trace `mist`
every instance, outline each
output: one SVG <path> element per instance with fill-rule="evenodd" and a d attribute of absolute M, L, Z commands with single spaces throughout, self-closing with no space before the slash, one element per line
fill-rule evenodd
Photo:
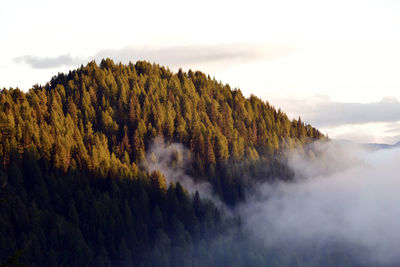
<path fill-rule="evenodd" d="M 211 184 L 203 181 L 198 181 L 186 174 L 186 171 L 190 166 L 192 159 L 191 152 L 181 144 L 175 143 L 168 144 L 160 137 L 153 140 L 146 154 L 146 161 L 142 162 L 142 166 L 149 172 L 159 170 L 164 176 L 168 186 L 171 182 L 176 183 L 180 183 L 190 194 L 194 194 L 197 190 L 201 195 L 202 197 L 210 199 L 219 204 L 222 204 L 218 198 L 213 193 Z"/>
<path fill-rule="evenodd" d="M 230 216 L 240 216 L 241 220 L 240 238 L 234 237 L 237 231 L 228 231 L 222 236 L 217 237 L 207 245 L 217 248 L 217 244 L 225 243 L 239 254 L 244 254 L 243 259 L 250 261 L 255 251 L 262 255 L 278 250 L 295 256 L 308 254 L 312 257 L 319 257 L 318 264 L 324 263 L 325 257 L 338 251 L 339 255 L 345 255 L 351 259 L 351 263 L 370 266 L 397 265 L 400 261 L 400 182 L 399 178 L 400 170 L 400 149 L 372 150 L 360 145 L 332 141 L 315 142 L 304 148 L 286 151 L 285 156 L 289 166 L 294 172 L 293 182 L 267 182 L 254 185 L 252 191 L 247 193 L 246 200 L 233 208 L 227 208 L 218 197 L 214 195 L 210 184 L 203 182 L 199 183 L 185 173 L 191 162 L 190 152 L 180 144 L 165 144 L 162 139 L 156 139 L 150 147 L 145 165 L 148 171 L 159 170 L 163 173 L 168 183 L 179 182 L 192 194 L 198 190 L 202 198 L 210 198 L 217 206 L 230 210 Z M 214 261 L 226 262 L 236 255 L 225 255 L 221 252 L 209 257 L 219 258 Z"/>
<path fill-rule="evenodd" d="M 289 166 L 295 171 L 295 182 L 289 183 L 263 184 L 259 186 L 256 194 L 241 205 L 238 211 L 245 222 L 245 227 L 253 236 L 258 238 L 266 247 L 279 246 L 285 244 L 301 247 L 312 245 L 317 252 L 332 244 L 340 244 L 356 251 L 358 255 L 350 255 L 362 264 L 389 265 L 400 262 L 400 206 L 399 181 L 400 167 L 399 163 L 400 155 L 400 149 L 372 151 L 356 145 L 350 145 L 344 146 L 336 142 L 316 142 L 306 149 L 306 153 L 296 150 L 287 152 Z"/>

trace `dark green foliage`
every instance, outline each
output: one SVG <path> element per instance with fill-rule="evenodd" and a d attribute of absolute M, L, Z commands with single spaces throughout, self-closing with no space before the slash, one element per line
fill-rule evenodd
<path fill-rule="evenodd" d="M 53 170 L 47 171 L 40 167 L 40 163 L 26 152 L 22 157 L 29 158 L 29 166 L 24 166 L 24 161 L 20 160 L 12 161 L 16 169 L 9 169 L 7 174 L 2 169 L 2 181 L 9 183 L 3 188 L 2 195 L 6 198 L 0 207 L 0 224 L 1 242 L 0 259 L 7 264 L 18 262 L 31 266 L 53 266 L 57 265 L 74 266 L 136 266 L 143 264 L 148 266 L 152 261 L 172 266 L 188 266 L 192 264 L 192 259 L 183 257 L 180 253 L 185 252 L 209 233 L 218 233 L 223 226 L 217 209 L 211 204 L 200 201 L 198 196 L 193 198 L 186 193 L 180 184 L 170 186 L 167 191 L 154 187 L 148 174 L 141 173 L 137 179 L 113 179 L 101 177 L 97 178 L 85 172 L 73 171 L 55 176 Z M 14 170 L 22 170 L 22 183 L 14 185 Z M 25 189 L 27 194 L 26 198 L 14 193 Z"/>

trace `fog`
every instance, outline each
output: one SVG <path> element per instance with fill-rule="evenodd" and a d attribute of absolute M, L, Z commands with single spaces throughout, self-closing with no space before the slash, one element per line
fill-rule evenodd
<path fill-rule="evenodd" d="M 295 183 L 262 184 L 259 188 L 256 195 L 240 206 L 239 211 L 246 224 L 247 229 L 257 237 L 261 237 L 266 246 L 275 245 L 280 243 L 303 244 L 313 244 L 322 248 L 331 242 L 341 243 L 363 249 L 364 253 L 360 255 L 360 261 L 375 264 L 392 264 L 400 261 L 400 182 L 399 178 L 400 170 L 400 150 L 396 149 L 372 151 L 356 145 L 344 145 L 333 142 L 313 143 L 308 149 L 313 152 L 303 154 L 298 151 L 288 151 L 289 165 L 295 172 Z"/>
<path fill-rule="evenodd" d="M 159 137 L 154 139 L 149 148 L 146 154 L 146 162 L 141 163 L 148 172 L 159 170 L 164 176 L 168 186 L 171 182 L 175 183 L 179 182 L 190 194 L 194 194 L 197 190 L 203 198 L 207 198 L 212 200 L 219 206 L 223 205 L 219 198 L 213 194 L 212 186 L 208 183 L 203 181 L 195 181 L 195 179 L 186 174 L 186 171 L 190 166 L 192 159 L 190 151 L 181 144 L 175 143 L 168 144 L 164 142 L 163 138 Z"/>
<path fill-rule="evenodd" d="M 312 247 L 312 253 L 324 253 L 336 246 L 350 254 L 352 260 L 364 265 L 397 265 L 400 261 L 400 149 L 370 150 L 360 145 L 344 144 L 331 141 L 327 142 L 316 142 L 303 149 L 286 151 L 285 155 L 289 166 L 295 172 L 294 181 L 289 183 L 281 182 L 259 184 L 255 186 L 256 190 L 248 193 L 245 201 L 233 208 L 233 214 L 240 215 L 246 239 L 235 245 L 242 248 L 242 253 L 250 247 L 262 250 L 285 247 L 285 249 L 302 250 Z M 211 185 L 204 183 L 197 184 L 185 171 L 191 158 L 190 154 L 182 145 L 176 144 L 167 145 L 160 139 L 156 139 L 147 156 L 147 167 L 149 171 L 157 169 L 164 174 L 168 182 L 179 182 L 191 193 L 198 190 L 203 198 L 211 198 L 218 206 L 222 205 L 216 196 L 212 195 Z"/>

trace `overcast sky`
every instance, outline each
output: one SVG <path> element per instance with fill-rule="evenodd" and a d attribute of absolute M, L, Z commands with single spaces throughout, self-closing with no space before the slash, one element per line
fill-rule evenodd
<path fill-rule="evenodd" d="M 95 59 L 109 57 L 125 63 L 144 59 L 167 65 L 172 69 L 199 69 L 234 87 L 240 87 L 245 95 L 254 94 L 287 112 L 291 117 L 299 116 L 328 133 L 330 137 L 366 142 L 381 142 L 392 143 L 400 141 L 400 78 L 400 1 L 369 0 L 351 1 L 295 1 L 132 1 L 36 1 L 0 0 L 0 87 L 18 87 L 26 91 L 35 83 L 43 84 L 59 72 L 64 72 Z"/>

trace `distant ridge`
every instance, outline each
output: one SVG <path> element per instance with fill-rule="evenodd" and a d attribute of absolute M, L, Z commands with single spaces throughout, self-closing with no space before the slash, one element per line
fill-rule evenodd
<path fill-rule="evenodd" d="M 371 150 L 372 150 L 391 149 L 400 147 L 400 141 L 394 144 L 375 143 L 358 143 L 356 142 L 343 139 L 334 140 L 340 144 L 345 145 L 353 145 L 357 147 L 364 148 Z"/>
<path fill-rule="evenodd" d="M 389 144 L 370 143 L 364 145 L 370 148 L 378 150 L 383 149 L 391 149 L 400 147 L 400 141 L 396 143 L 391 145 Z"/>

